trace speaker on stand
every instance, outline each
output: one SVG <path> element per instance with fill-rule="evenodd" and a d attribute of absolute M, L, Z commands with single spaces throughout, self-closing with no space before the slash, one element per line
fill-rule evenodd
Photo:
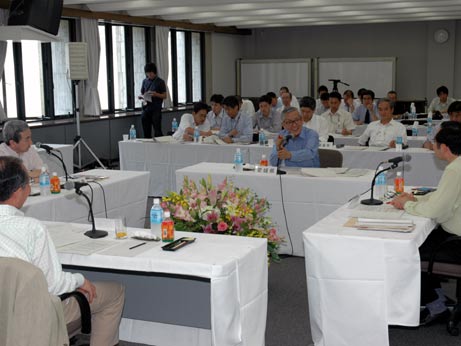
<path fill-rule="evenodd" d="M 87 43 L 83 42 L 70 42 L 68 45 L 69 73 L 69 78 L 72 82 L 73 93 L 72 94 L 72 105 L 74 118 L 76 119 L 77 131 L 77 135 L 74 139 L 74 144 L 73 149 L 77 150 L 78 160 L 78 164 L 73 165 L 79 169 L 83 168 L 81 154 L 82 146 L 84 147 L 103 169 L 107 169 L 81 136 L 80 119 L 80 111 L 77 111 L 76 101 L 77 89 L 78 85 L 81 80 L 88 80 L 88 74 Z"/>

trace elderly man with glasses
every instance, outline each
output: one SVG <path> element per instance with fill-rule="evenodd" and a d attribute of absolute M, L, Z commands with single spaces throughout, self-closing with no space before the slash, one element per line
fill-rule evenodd
<path fill-rule="evenodd" d="M 298 110 L 293 106 L 284 111 L 285 117 L 283 123 L 284 130 L 282 130 L 276 140 L 270 156 L 270 162 L 272 166 L 276 166 L 279 159 L 282 166 L 303 167 L 320 167 L 318 151 L 319 141 L 319 136 L 314 130 L 304 127 L 302 118 Z"/>

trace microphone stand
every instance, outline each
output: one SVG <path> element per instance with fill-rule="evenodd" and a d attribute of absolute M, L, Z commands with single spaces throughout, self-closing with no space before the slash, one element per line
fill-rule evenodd
<path fill-rule="evenodd" d="M 92 224 L 92 229 L 84 233 L 84 235 L 94 239 L 98 238 L 102 238 L 108 235 L 108 231 L 96 230 L 95 225 L 95 221 L 93 211 L 92 204 L 90 200 L 87 195 L 83 193 L 80 189 L 80 187 L 76 187 L 76 192 L 79 196 L 83 196 L 86 200 L 89 206 L 90 215 Z"/>
<path fill-rule="evenodd" d="M 362 200 L 361 203 L 361 204 L 368 205 L 379 205 L 383 204 L 383 201 L 376 199 L 375 200 L 373 196 L 374 192 L 374 187 L 376 178 L 382 173 L 389 170 L 394 169 L 399 165 L 395 163 L 394 162 L 391 166 L 381 170 L 376 173 L 372 181 L 371 188 L 371 195 L 369 199 Z"/>
<path fill-rule="evenodd" d="M 57 158 L 61 163 L 63 167 L 65 175 L 66 182 L 68 181 L 68 177 L 69 177 L 66 165 L 63 159 L 58 155 L 57 155 L 50 150 L 46 150 L 47 154 L 48 154 Z"/>

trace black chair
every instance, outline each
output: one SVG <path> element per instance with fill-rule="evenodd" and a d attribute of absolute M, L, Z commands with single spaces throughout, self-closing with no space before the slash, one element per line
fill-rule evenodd
<path fill-rule="evenodd" d="M 437 257 L 442 249 L 448 246 L 453 246 L 454 243 L 458 243 L 461 252 L 461 236 L 454 236 L 449 238 L 436 247 L 432 253 L 429 261 L 423 261 L 421 264 L 422 271 L 428 273 L 428 275 L 436 275 L 448 278 L 452 278 L 456 279 L 456 302 L 451 313 L 451 315 L 447 323 L 447 330 L 451 335 L 455 336 L 459 335 L 459 331 L 458 324 L 461 320 L 461 263 L 458 264 L 442 262 L 437 262 Z"/>
<path fill-rule="evenodd" d="M 337 150 L 325 149 L 318 149 L 319 155 L 320 166 L 321 168 L 334 167 L 342 167 L 343 160 L 343 156 L 341 152 Z"/>
<path fill-rule="evenodd" d="M 91 312 L 88 300 L 87 299 L 84 294 L 78 291 L 74 291 L 72 292 L 63 294 L 59 296 L 62 302 L 63 301 L 71 297 L 75 298 L 79 306 L 81 315 L 81 334 L 91 334 Z"/>

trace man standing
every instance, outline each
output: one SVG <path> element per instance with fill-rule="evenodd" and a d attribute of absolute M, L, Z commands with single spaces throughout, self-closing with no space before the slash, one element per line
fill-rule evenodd
<path fill-rule="evenodd" d="M 314 131 L 303 126 L 303 121 L 301 116 L 296 108 L 292 107 L 286 110 L 286 114 L 283 123 L 284 130 L 280 132 L 279 136 L 275 142 L 270 157 L 270 162 L 272 166 L 276 166 L 279 159 L 283 166 L 304 167 L 319 167 L 320 164 L 318 152 L 319 140 L 318 134 Z M 292 136 L 289 138 L 286 136 Z"/>
<path fill-rule="evenodd" d="M 223 120 L 219 135 L 222 140 L 227 143 L 241 142 L 246 143 L 251 143 L 253 134 L 252 125 L 252 118 L 244 113 L 240 112 L 238 100 L 236 96 L 228 96 L 223 100 L 223 104 L 226 115 Z"/>
<path fill-rule="evenodd" d="M 351 135 L 353 130 L 355 127 L 351 114 L 341 109 L 339 109 L 341 101 L 341 95 L 337 92 L 331 92 L 329 95 L 329 103 L 330 109 L 322 114 L 322 115 L 327 121 L 329 129 L 329 133 L 339 133 L 343 135 Z"/>
<path fill-rule="evenodd" d="M 157 66 L 153 63 L 147 63 L 144 69 L 147 78 L 142 83 L 140 99 L 144 99 L 145 103 L 143 106 L 142 118 L 141 119 L 145 138 L 152 138 L 152 125 L 154 128 L 154 136 L 159 137 L 163 136 L 161 128 L 162 117 L 162 113 L 161 113 L 163 101 L 167 96 L 165 82 L 157 76 Z"/>
<path fill-rule="evenodd" d="M 439 113 L 443 114 L 448 112 L 448 107 L 449 107 L 451 103 L 455 101 L 453 98 L 447 96 L 449 92 L 447 86 L 441 86 L 436 90 L 437 96 L 431 102 L 429 107 L 428 108 L 428 112 Z"/>
<path fill-rule="evenodd" d="M 210 128 L 210 124 L 207 118 L 207 114 L 208 106 L 205 103 L 199 102 L 193 104 L 194 109 L 192 114 L 183 114 L 177 131 L 173 134 L 173 138 L 180 141 L 194 141 L 194 135 L 195 127 L 197 127 L 199 131 L 199 136 L 206 137 L 212 135 Z"/>
<path fill-rule="evenodd" d="M 378 146 L 395 148 L 396 140 L 397 137 L 401 137 L 403 145 L 407 143 L 406 129 L 405 126 L 393 119 L 393 104 L 388 98 L 381 98 L 378 103 L 378 107 L 381 119 L 373 122 L 369 124 L 364 132 L 360 137 L 358 141 L 359 145 L 365 145 L 369 140 L 369 146 Z"/>
<path fill-rule="evenodd" d="M 31 132 L 26 122 L 19 120 L 10 120 L 3 126 L 3 135 L 4 143 L 0 144 L 0 156 L 12 156 L 21 159 L 28 172 L 29 176 L 37 182 L 43 165 L 42 160 L 35 149 L 32 145 Z"/>
<path fill-rule="evenodd" d="M 357 107 L 353 113 L 352 116 L 354 123 L 358 125 L 371 123 L 371 122 L 379 120 L 379 115 L 377 107 L 374 101 L 375 93 L 371 90 L 366 90 L 362 92 L 362 104 Z"/>
<path fill-rule="evenodd" d="M 446 240 L 454 235 L 461 236 L 461 134 L 461 127 L 459 123 L 454 123 L 447 127 L 442 128 L 435 136 L 434 154 L 438 158 L 448 163 L 436 190 L 423 196 L 416 197 L 409 193 L 404 193 L 393 199 L 392 204 L 399 209 L 403 209 L 410 214 L 434 219 L 438 223 L 438 227 L 433 230 L 419 249 L 421 261 L 428 261 L 434 249 L 438 248 Z M 421 280 L 422 287 L 421 298 L 426 307 L 420 314 L 420 325 L 427 325 L 447 317 L 449 313 L 445 304 L 446 298 L 440 286 L 440 282 L 435 275 L 430 276 L 423 274 Z M 461 254 L 458 243 L 453 242 L 441 248 L 437 255 L 437 262 L 461 264 Z"/>
<path fill-rule="evenodd" d="M 12 157 L 0 157 L 0 256 L 21 259 L 34 265 L 43 271 L 48 285 L 49 294 L 59 295 L 77 290 L 85 294 L 89 302 L 92 316 L 92 324 L 91 345 L 112 346 L 118 344 L 119 338 L 118 332 L 124 301 L 124 288 L 120 284 L 108 282 L 92 283 L 81 275 L 62 271 L 55 248 L 46 228 L 40 221 L 27 217 L 19 210 L 25 202 L 30 192 L 29 177 L 27 172 L 20 159 Z M 69 335 L 75 334 L 80 328 L 80 312 L 78 304 L 74 298 L 68 298 L 62 302 L 64 315 L 67 324 Z"/>
<path fill-rule="evenodd" d="M 259 130 L 263 129 L 267 131 L 275 133 L 281 131 L 281 115 L 279 110 L 274 110 L 271 106 L 271 98 L 267 95 L 262 95 L 259 100 L 259 110 L 255 114 L 253 118 L 253 128 L 259 129 Z"/>
<path fill-rule="evenodd" d="M 316 131 L 319 136 L 319 140 L 322 142 L 327 142 L 329 134 L 328 133 L 328 124 L 326 120 L 321 116 L 314 114 L 316 103 L 315 99 L 311 97 L 303 97 L 300 102 L 300 107 L 301 113 L 303 120 L 303 126 Z"/>

